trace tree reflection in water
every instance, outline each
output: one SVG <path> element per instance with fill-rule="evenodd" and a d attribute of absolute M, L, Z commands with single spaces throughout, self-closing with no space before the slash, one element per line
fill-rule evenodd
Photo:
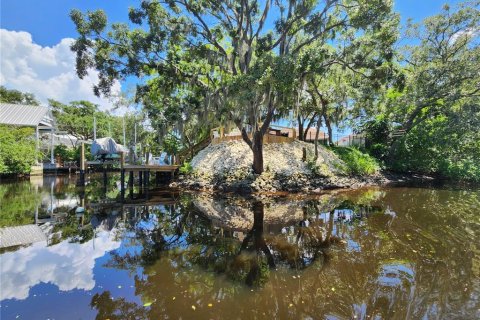
<path fill-rule="evenodd" d="M 256 284 L 260 284 L 265 281 L 268 273 L 268 268 L 273 269 L 275 268 L 275 262 L 272 253 L 265 240 L 263 232 L 264 220 L 264 206 L 262 202 L 258 200 L 254 200 L 252 204 L 252 208 L 254 219 L 252 228 L 247 234 L 243 240 L 241 245 L 239 254 L 232 261 L 229 272 L 233 278 L 245 279 L 245 283 L 250 286 Z"/>
<path fill-rule="evenodd" d="M 303 208 L 304 219 L 291 226 L 296 231 L 292 241 L 287 241 L 290 236 L 281 233 L 275 234 L 264 233 L 264 203 L 257 199 L 251 201 L 251 212 L 253 216 L 253 224 L 250 230 L 246 230 L 242 241 L 234 236 L 235 232 L 218 227 L 207 217 L 196 209 L 188 198 L 183 198 L 180 206 L 160 206 L 137 208 L 126 225 L 125 233 L 129 234 L 132 250 L 111 252 L 111 257 L 106 267 L 126 269 L 134 272 L 143 267 L 142 275 L 135 277 L 135 293 L 141 296 L 144 303 L 150 306 L 148 317 L 153 318 L 172 313 L 176 314 L 180 305 L 184 312 L 193 312 L 192 305 L 202 306 L 233 298 L 250 287 L 263 287 L 268 281 L 271 270 L 281 266 L 286 270 L 299 270 L 315 263 L 320 270 L 327 261 L 327 249 L 333 243 L 339 243 L 339 238 L 333 235 L 334 223 L 334 210 L 330 210 L 328 222 L 321 219 L 313 219 L 307 215 L 320 216 L 320 211 L 314 202 Z M 130 308 L 128 301 L 112 300 L 96 295 L 92 301 L 92 306 L 100 310 L 98 319 L 111 317 Z"/>
<path fill-rule="evenodd" d="M 95 319 L 100 319 L 121 320 L 126 319 L 130 320 L 141 319 L 147 319 L 148 310 L 143 307 L 133 302 L 127 302 L 125 298 L 113 299 L 109 291 L 105 291 L 100 294 L 95 294 L 92 298 L 90 305 L 93 308 L 97 309 L 98 312 Z"/>
<path fill-rule="evenodd" d="M 104 289 L 92 292 L 91 306 L 98 311 L 98 319 L 173 318 L 361 318 L 478 318 L 480 298 L 480 258 L 478 211 L 480 197 L 478 192 L 405 188 L 385 189 L 372 188 L 305 199 L 286 198 L 283 202 L 271 199 L 230 201 L 213 198 L 192 199 L 187 195 L 167 201 L 147 201 L 156 205 L 147 205 L 133 201 L 129 203 L 103 203 L 87 191 L 85 198 L 87 212 L 84 216 L 83 226 L 91 225 L 92 232 L 81 236 L 82 220 L 66 220 L 60 229 L 66 237 L 70 225 L 75 231 L 67 241 L 80 241 L 93 237 L 99 228 L 108 228 L 112 237 L 122 241 L 121 247 L 106 254 L 96 268 L 104 269 L 112 281 L 116 279 L 118 270 L 127 270 L 134 282 L 130 293 L 122 288 L 120 295 Z"/>

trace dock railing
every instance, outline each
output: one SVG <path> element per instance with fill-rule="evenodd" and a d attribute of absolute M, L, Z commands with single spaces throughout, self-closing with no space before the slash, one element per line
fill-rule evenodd
<path fill-rule="evenodd" d="M 213 145 L 218 144 L 223 142 L 243 140 L 241 133 L 226 135 L 223 127 L 219 127 L 211 129 L 211 144 Z M 272 125 L 264 136 L 263 139 L 263 143 L 267 144 L 270 143 L 287 143 L 291 142 L 295 140 L 295 132 L 293 128 L 293 135 L 292 137 L 279 134 L 279 130 L 275 130 L 274 128 L 279 126 Z M 251 140 L 252 134 L 250 132 L 248 135 Z"/>

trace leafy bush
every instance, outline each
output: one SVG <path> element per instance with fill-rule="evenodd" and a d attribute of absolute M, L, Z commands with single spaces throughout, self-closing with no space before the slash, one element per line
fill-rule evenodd
<path fill-rule="evenodd" d="M 193 168 L 189 162 L 184 162 L 182 166 L 179 168 L 179 172 L 183 174 L 188 174 L 192 172 L 193 170 Z"/>
<path fill-rule="evenodd" d="M 79 164 L 81 160 L 81 145 L 78 145 L 74 150 L 74 158 L 73 160 L 77 162 Z M 92 155 L 90 150 L 91 150 L 90 146 L 86 144 L 84 147 L 85 148 L 84 152 L 85 156 L 85 159 L 88 161 L 93 160 L 94 158 Z"/>
<path fill-rule="evenodd" d="M 381 114 L 374 119 L 364 124 L 362 129 L 365 135 L 365 147 L 368 153 L 378 159 L 383 160 L 387 159 L 390 143 L 391 145 L 391 134 L 393 130 L 392 124 Z"/>
<path fill-rule="evenodd" d="M 14 127 L 4 125 L 0 125 L 0 173 L 17 173 L 22 174 L 29 173 L 33 164 L 35 163 L 36 154 L 36 150 L 34 136 L 34 131 L 32 128 Z"/>
<path fill-rule="evenodd" d="M 439 172 L 445 176 L 454 180 L 466 180 L 476 182 L 480 182 L 480 160 L 475 161 L 474 159 L 462 159 L 455 162 L 449 161 L 449 159 L 443 159 L 439 166 Z"/>
<path fill-rule="evenodd" d="M 167 136 L 166 136 L 163 141 L 163 148 L 166 153 L 170 155 L 172 155 L 177 154 L 180 148 L 180 142 L 178 138 L 171 134 Z"/>
<path fill-rule="evenodd" d="M 388 164 L 394 170 L 403 172 L 406 171 L 419 172 L 429 174 L 437 174 L 450 179 L 480 182 L 480 130 L 475 130 L 477 124 L 480 118 L 475 116 L 465 119 L 469 113 L 462 113 L 464 112 L 448 116 L 440 116 L 424 121 L 421 126 L 416 127 L 400 140 L 396 142 L 396 148 L 394 154 L 392 154 L 392 162 Z"/>
<path fill-rule="evenodd" d="M 76 153 L 75 149 L 71 148 L 66 147 L 68 146 L 62 145 L 58 145 L 54 147 L 54 153 L 55 157 L 61 157 L 59 158 L 63 161 L 71 161 L 75 160 L 75 153 Z"/>
<path fill-rule="evenodd" d="M 348 173 L 358 175 L 369 175 L 373 174 L 378 171 L 380 167 L 376 159 L 369 155 L 355 148 L 341 147 L 337 147 L 332 150 L 339 156 L 342 161 L 346 164 Z"/>

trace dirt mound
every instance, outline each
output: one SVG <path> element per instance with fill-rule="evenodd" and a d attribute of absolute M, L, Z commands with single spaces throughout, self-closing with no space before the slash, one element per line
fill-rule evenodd
<path fill-rule="evenodd" d="M 242 141 L 231 141 L 214 145 L 210 145 L 198 153 L 191 161 L 192 172 L 178 182 L 171 183 L 173 187 L 180 187 L 197 190 L 212 190 L 247 193 L 256 192 L 276 192 L 280 191 L 297 192 L 301 191 L 314 192 L 326 189 L 358 187 L 369 183 L 347 175 L 344 170 L 345 165 L 333 152 L 319 145 L 319 157 L 314 162 L 314 144 L 297 141 L 286 143 L 264 144 L 264 172 L 260 175 L 254 174 L 252 169 L 253 155 L 247 144 Z M 302 160 L 304 147 L 306 149 L 307 161 Z"/>
<path fill-rule="evenodd" d="M 340 169 L 343 163 L 334 153 L 320 146 L 318 159 L 313 163 L 314 148 L 313 144 L 297 141 L 289 143 L 273 143 L 264 145 L 264 170 L 275 175 L 290 176 L 297 174 L 302 174 L 309 175 L 313 173 L 312 170 L 323 176 L 330 176 L 344 173 Z M 192 159 L 191 164 L 194 170 L 198 174 L 213 175 L 221 175 L 225 174 L 230 175 L 237 173 L 242 173 L 246 174 L 251 173 L 251 167 L 253 160 L 252 152 L 246 143 L 242 141 L 231 141 L 209 146 L 201 151 Z M 307 162 L 302 161 L 303 148 L 307 149 Z"/>

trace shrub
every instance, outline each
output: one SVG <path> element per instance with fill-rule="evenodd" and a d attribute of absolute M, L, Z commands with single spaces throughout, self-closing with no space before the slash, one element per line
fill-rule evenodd
<path fill-rule="evenodd" d="M 17 173 L 22 174 L 29 173 L 33 164 L 35 163 L 36 151 L 34 135 L 34 131 L 32 128 L 14 127 L 4 125 L 0 125 L 0 173 Z"/>
<path fill-rule="evenodd" d="M 56 145 L 54 149 L 54 153 L 55 157 L 61 157 L 59 158 L 63 161 L 71 161 L 75 160 L 75 152 L 76 152 L 74 148 L 70 148 L 64 145 Z"/>
<path fill-rule="evenodd" d="M 189 162 L 184 162 L 182 166 L 179 168 L 179 172 L 183 174 L 188 174 L 192 173 L 193 169 L 193 168 Z"/>
<path fill-rule="evenodd" d="M 380 167 L 376 159 L 369 155 L 364 153 L 359 150 L 355 148 L 341 147 L 337 147 L 332 150 L 339 156 L 342 161 L 346 164 L 348 173 L 356 175 L 370 175 L 376 173 L 380 168 Z"/>
<path fill-rule="evenodd" d="M 442 160 L 439 166 L 439 172 L 446 177 L 458 181 L 465 181 L 480 182 L 480 160 L 475 161 L 474 159 L 463 158 L 454 162 L 449 159 L 442 159 Z"/>
<path fill-rule="evenodd" d="M 463 112 L 449 116 L 439 116 L 425 121 L 397 141 L 396 148 L 391 160 L 388 164 L 392 170 L 403 172 L 408 171 L 429 174 L 436 174 L 453 180 L 462 181 L 480 182 L 480 131 L 475 129 L 475 123 L 480 117 L 472 117 L 472 119 L 464 119 Z M 474 122 L 469 125 L 469 121 Z M 455 117 L 461 117 L 459 120 Z"/>

